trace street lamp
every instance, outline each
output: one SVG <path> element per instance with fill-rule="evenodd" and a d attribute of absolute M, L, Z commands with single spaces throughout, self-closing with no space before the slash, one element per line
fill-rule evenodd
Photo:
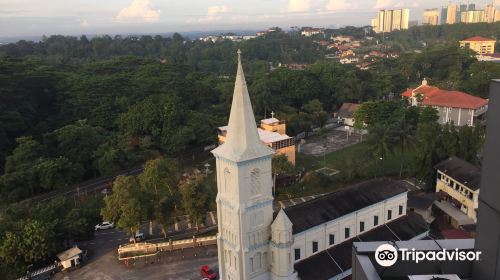
<path fill-rule="evenodd" d="M 209 172 L 209 167 L 212 166 L 208 163 L 207 162 L 204 166 L 205 168 L 205 173 L 207 177 Z"/>

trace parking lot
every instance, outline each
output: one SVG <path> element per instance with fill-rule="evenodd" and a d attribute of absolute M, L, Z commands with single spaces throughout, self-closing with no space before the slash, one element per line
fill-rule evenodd
<path fill-rule="evenodd" d="M 135 262 L 129 262 L 127 267 L 123 262 L 117 261 L 116 250 L 111 250 L 97 259 L 91 260 L 83 266 L 71 272 L 61 272 L 57 274 L 54 279 L 61 280 L 79 279 L 84 280 L 137 280 L 141 279 L 156 280 L 176 279 L 181 280 L 201 279 L 199 269 L 203 265 L 208 265 L 212 268 L 217 271 L 217 250 L 216 246 L 203 247 L 193 248 L 171 252 L 165 252 L 160 255 L 143 259 Z"/>

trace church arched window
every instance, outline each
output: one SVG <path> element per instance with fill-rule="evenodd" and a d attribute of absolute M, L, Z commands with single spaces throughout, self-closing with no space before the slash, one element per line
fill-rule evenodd
<path fill-rule="evenodd" d="M 228 192 L 229 187 L 230 183 L 231 176 L 230 172 L 228 168 L 225 168 L 224 171 L 224 192 Z"/>
<path fill-rule="evenodd" d="M 251 183 L 251 191 L 252 195 L 256 195 L 260 193 L 261 189 L 260 175 L 260 171 L 258 168 L 254 168 L 256 169 L 253 169 L 250 175 Z"/>

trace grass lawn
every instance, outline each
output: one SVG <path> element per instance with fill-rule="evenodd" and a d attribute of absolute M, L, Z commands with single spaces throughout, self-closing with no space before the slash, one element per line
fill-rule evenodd
<path fill-rule="evenodd" d="M 389 155 L 385 158 L 381 160 L 373 157 L 369 146 L 365 141 L 348 147 L 344 149 L 335 151 L 323 157 L 315 157 L 297 153 L 297 168 L 305 170 L 307 174 L 301 182 L 286 188 L 280 189 L 277 196 L 281 199 L 289 197 L 293 197 L 330 192 L 358 182 L 377 177 L 387 176 L 392 177 L 399 177 L 402 159 L 404 163 L 403 168 L 403 176 L 411 172 L 410 165 L 415 152 L 414 150 L 409 150 L 402 154 L 399 148 L 395 149 L 395 153 Z M 340 173 L 332 176 L 328 176 L 311 171 L 326 167 L 341 171 Z"/>

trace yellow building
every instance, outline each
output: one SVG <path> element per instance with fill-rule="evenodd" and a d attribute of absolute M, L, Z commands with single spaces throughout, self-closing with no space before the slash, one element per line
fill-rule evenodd
<path fill-rule="evenodd" d="M 449 216 L 451 225 L 457 228 L 461 225 L 475 223 L 477 219 L 478 198 L 480 189 L 480 184 L 481 172 L 479 168 L 457 157 L 452 157 L 434 166 L 437 170 L 436 191 L 441 199 L 436 205 Z"/>
<path fill-rule="evenodd" d="M 463 48 L 469 48 L 482 55 L 485 54 L 493 54 L 495 51 L 495 45 L 496 41 L 495 39 L 491 39 L 478 36 L 477 36 L 470 38 L 460 41 L 460 46 Z"/>
<path fill-rule="evenodd" d="M 285 154 L 290 162 L 294 165 L 296 161 L 295 156 L 295 142 L 294 138 L 287 135 L 286 132 L 286 123 L 275 118 L 273 113 L 271 118 L 261 120 L 260 126 L 258 129 L 258 133 L 261 141 L 268 146 L 275 150 L 277 154 Z M 224 144 L 228 130 L 228 126 L 223 126 L 218 128 L 218 135 L 219 145 Z"/>
<path fill-rule="evenodd" d="M 472 10 L 470 11 L 461 12 L 460 15 L 460 19 L 462 23 L 476 23 L 485 22 L 485 12 L 482 10 Z"/>
<path fill-rule="evenodd" d="M 438 25 L 439 23 L 439 13 L 438 9 L 425 9 L 424 12 L 423 16 L 422 25 Z"/>
<path fill-rule="evenodd" d="M 376 33 L 386 32 L 390 32 L 396 30 L 403 30 L 409 28 L 409 9 L 401 9 L 397 10 L 379 10 L 377 18 L 371 20 L 371 24 L 373 29 Z"/>
<path fill-rule="evenodd" d="M 457 15 L 458 9 L 457 5 L 453 4 L 447 7 L 447 14 L 446 23 L 449 24 L 453 24 L 457 23 Z"/>
<path fill-rule="evenodd" d="M 496 11 L 495 5 L 491 4 L 488 4 L 484 9 L 484 21 L 490 23 L 492 23 L 496 21 L 496 16 L 500 13 Z"/>

